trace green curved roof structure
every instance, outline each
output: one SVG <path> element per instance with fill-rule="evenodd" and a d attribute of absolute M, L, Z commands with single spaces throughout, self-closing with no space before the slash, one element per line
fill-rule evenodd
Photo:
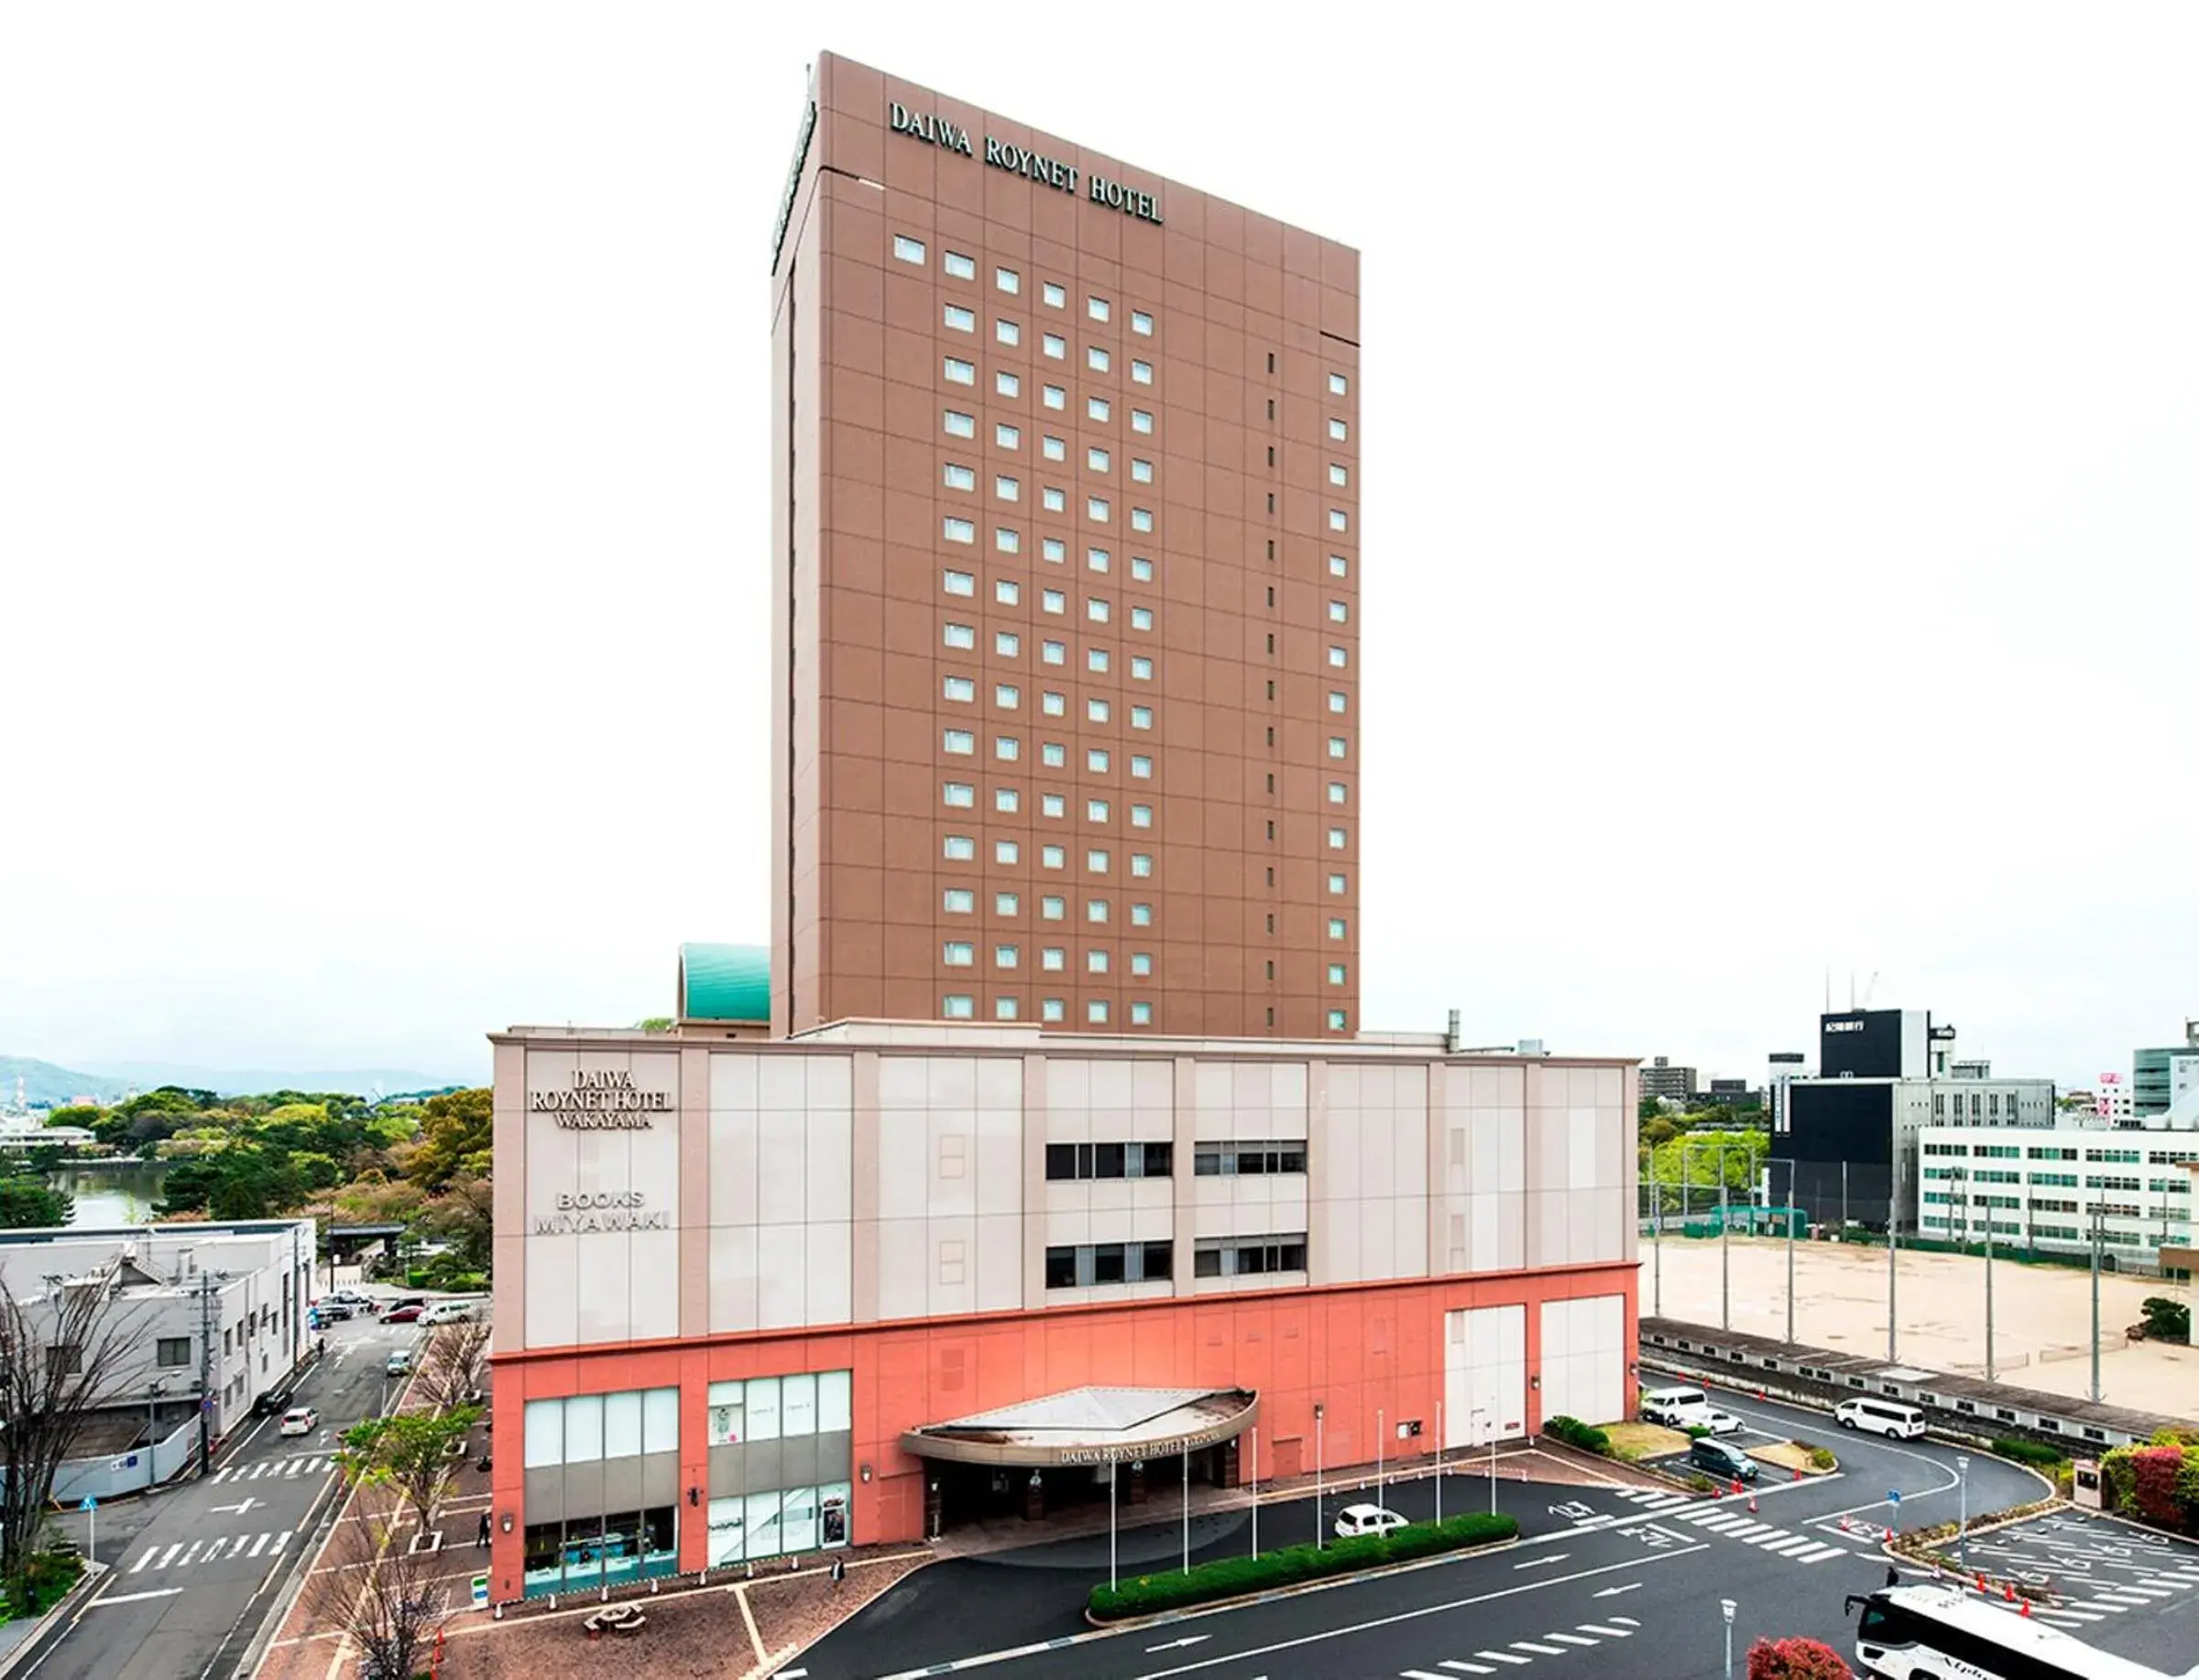
<path fill-rule="evenodd" d="M 765 946 L 689 941 L 680 947 L 677 1013 L 681 1019 L 768 1023 L 771 1015 L 769 948 Z"/>

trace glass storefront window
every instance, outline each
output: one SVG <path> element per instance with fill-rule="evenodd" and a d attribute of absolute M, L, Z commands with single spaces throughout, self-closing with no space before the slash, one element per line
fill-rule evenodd
<path fill-rule="evenodd" d="M 603 1457 L 616 1458 L 638 1456 L 641 1450 L 641 1432 L 642 1395 L 638 1390 L 604 1395 Z"/>
<path fill-rule="evenodd" d="M 642 1451 L 649 1453 L 677 1451 L 679 1444 L 679 1390 L 673 1386 L 642 1391 Z"/>
<path fill-rule="evenodd" d="M 629 1582 L 677 1571 L 676 1508 L 661 1507 L 529 1526 L 525 1533 L 524 1591 L 529 1596 Z"/>
<path fill-rule="evenodd" d="M 809 1436 L 816 1434 L 816 1378 L 810 1374 L 795 1374 L 782 1378 L 781 1434 L 785 1437 Z"/>
<path fill-rule="evenodd" d="M 825 1484 L 819 1490 L 820 1532 L 819 1544 L 825 1548 L 843 1547 L 849 1544 L 850 1504 L 851 1488 L 848 1482 Z"/>
<path fill-rule="evenodd" d="M 597 1461 L 603 1456 L 603 1396 L 574 1396 L 565 1402 L 565 1464 Z"/>
<path fill-rule="evenodd" d="M 782 1495 L 776 1492 L 746 1495 L 746 1555 L 751 1559 L 775 1555 L 782 1550 L 780 1533 Z"/>
<path fill-rule="evenodd" d="M 743 1382 L 735 1380 L 710 1383 L 708 1391 L 707 1440 L 710 1445 L 734 1445 L 744 1439 Z"/>
<path fill-rule="evenodd" d="M 708 1565 L 713 1567 L 742 1560 L 745 1555 L 744 1535 L 746 1501 L 741 1495 L 713 1500 L 708 1505 L 708 1539 L 706 1555 Z"/>
<path fill-rule="evenodd" d="M 845 1432 L 852 1428 L 851 1396 L 851 1372 L 845 1370 L 823 1372 L 818 1377 L 816 1429 L 820 1433 Z"/>
<path fill-rule="evenodd" d="M 780 1543 L 782 1550 L 796 1553 L 816 1549 L 818 1535 L 818 1496 L 815 1488 L 791 1489 L 783 1495 Z"/>
<path fill-rule="evenodd" d="M 750 1441 L 767 1441 L 781 1438 L 781 1380 L 775 1378 L 751 1379 L 746 1385 L 745 1403 Z"/>
<path fill-rule="evenodd" d="M 564 1402 L 561 1400 L 529 1401 L 524 1411 L 524 1466 L 528 1468 L 547 1467 L 564 1463 Z"/>

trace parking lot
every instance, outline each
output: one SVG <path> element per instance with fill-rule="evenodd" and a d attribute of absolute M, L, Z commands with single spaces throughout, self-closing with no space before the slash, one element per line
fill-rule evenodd
<path fill-rule="evenodd" d="M 2033 1519 L 1972 1538 L 1967 1548 L 1971 1566 L 2051 1595 L 2034 1608 L 2035 1616 L 2099 1647 L 2176 1675 L 2199 1659 L 2199 1546 L 2092 1512 L 2063 1511 Z"/>

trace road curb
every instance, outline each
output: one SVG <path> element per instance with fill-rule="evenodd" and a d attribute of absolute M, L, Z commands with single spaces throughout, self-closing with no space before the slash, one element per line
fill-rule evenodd
<path fill-rule="evenodd" d="M 1263 1591 L 1203 1601 L 1198 1604 L 1147 1616 L 1095 1620 L 1088 1604 L 1084 1618 L 1094 1630 L 1108 1633 L 1145 1631 L 1210 1612 L 1235 1609 L 1332 1587 L 1405 1574 L 1463 1559 L 1492 1555 L 1522 1545 L 1521 1536 L 1480 1545 L 1462 1547 L 1426 1557 L 1329 1576 Z"/>
<path fill-rule="evenodd" d="M 86 1558 L 86 1569 L 59 1601 L 39 1616 L 24 1637 L 0 1661 L 0 1677 L 12 1674 L 28 1652 L 39 1644 L 59 1620 L 83 1609 L 82 1603 L 112 1571 L 93 1559 Z"/>

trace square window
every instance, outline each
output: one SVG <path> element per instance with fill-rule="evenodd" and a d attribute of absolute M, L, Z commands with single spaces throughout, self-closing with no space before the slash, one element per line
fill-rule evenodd
<path fill-rule="evenodd" d="M 1110 722 L 1110 702 L 1102 698 L 1088 697 L 1088 720 L 1097 723 Z"/>
<path fill-rule="evenodd" d="M 1066 444 L 1063 439 L 1048 435 L 1042 438 L 1042 453 L 1045 458 L 1050 461 L 1066 463 Z"/>
<path fill-rule="evenodd" d="M 1131 625 L 1133 629 L 1150 632 L 1154 627 L 1154 614 L 1150 608 L 1140 606 L 1133 606 L 1131 613 Z"/>
<path fill-rule="evenodd" d="M 1130 1020 L 1132 1026 L 1143 1026 L 1150 1025 L 1152 1020 L 1152 1007 L 1149 1002 L 1134 1001 L 1130 1006 Z"/>
<path fill-rule="evenodd" d="M 976 271 L 974 260 L 968 256 L 951 251 L 943 252 L 943 266 L 946 274 L 952 278 L 966 279 L 974 279 Z"/>
<path fill-rule="evenodd" d="M 975 630 L 972 627 L 950 623 L 943 625 L 943 641 L 946 647 L 956 649 L 975 649 Z"/>
<path fill-rule="evenodd" d="M 1005 267 L 996 267 L 996 288 L 1001 292 L 1012 295 L 1020 293 L 1020 272 Z"/>
<path fill-rule="evenodd" d="M 1134 729 L 1150 729 L 1153 725 L 1153 712 L 1150 707 L 1143 705 L 1133 705 L 1131 712 L 1131 726 Z"/>
<path fill-rule="evenodd" d="M 1088 973 L 1098 974 L 1109 973 L 1110 965 L 1110 954 L 1102 949 L 1088 950 Z"/>
<path fill-rule="evenodd" d="M 1097 447 L 1089 447 L 1088 451 L 1088 470 L 1099 473 L 1105 473 L 1110 470 L 1110 456 L 1108 450 Z"/>
<path fill-rule="evenodd" d="M 1094 773 L 1106 773 L 1110 768 L 1110 753 L 1106 748 L 1091 747 L 1087 750 L 1088 771 Z"/>
<path fill-rule="evenodd" d="M 1110 516 L 1110 505 L 1104 497 L 1088 497 L 1087 514 L 1094 522 L 1107 522 Z"/>
<path fill-rule="evenodd" d="M 996 423 L 996 446 L 1012 451 L 1020 449 L 1020 428 L 1004 423 Z"/>
<path fill-rule="evenodd" d="M 1150 829 L 1153 824 L 1153 812 L 1151 806 L 1143 804 L 1132 804 L 1130 809 L 1130 819 L 1132 827 L 1143 829 Z"/>
<path fill-rule="evenodd" d="M 1130 760 L 1130 769 L 1132 777 L 1139 779 L 1150 779 L 1152 775 L 1152 760 L 1149 756 L 1132 754 Z"/>
<path fill-rule="evenodd" d="M 1103 999 L 1092 999 L 1088 1004 L 1088 1021 L 1092 1024 L 1106 1024 L 1110 1018 L 1110 1006 L 1108 1001 Z"/>
<path fill-rule="evenodd" d="M 1134 533 L 1150 533 L 1154 529 L 1154 516 L 1149 509 L 1133 507 L 1131 516 L 1131 526 Z"/>
<path fill-rule="evenodd" d="M 1104 347 L 1093 345 L 1088 347 L 1088 365 L 1092 371 L 1109 372 L 1110 365 L 1110 355 Z"/>
<path fill-rule="evenodd" d="M 1013 892 L 1001 891 L 995 894 L 995 914 L 1005 917 L 1013 917 L 1020 913 L 1020 896 Z"/>
<path fill-rule="evenodd" d="M 974 735 L 968 731 L 949 729 L 943 732 L 943 750 L 950 754 L 966 756 L 974 754 Z"/>
<path fill-rule="evenodd" d="M 1109 550 L 1094 547 L 1088 549 L 1088 568 L 1092 572 L 1105 573 L 1110 570 L 1111 557 Z"/>
<path fill-rule="evenodd" d="M 943 589 L 948 595 L 975 596 L 975 575 L 949 570 L 943 573 Z"/>
<path fill-rule="evenodd" d="M 1340 805 L 1346 802 L 1348 791 L 1346 783 L 1341 782 L 1329 782 L 1327 788 L 1327 792 L 1329 802 Z"/>
<path fill-rule="evenodd" d="M 1141 360 L 1133 360 L 1132 364 L 1132 375 L 1134 382 L 1143 385 L 1153 384 L 1153 370 L 1150 364 Z"/>
<path fill-rule="evenodd" d="M 997 969 L 1012 969 L 1018 967 L 1020 960 L 1020 948 L 1013 944 L 997 944 L 994 953 L 994 963 Z"/>
<path fill-rule="evenodd" d="M 995 637 L 996 653 L 1003 657 L 1015 658 L 1020 653 L 1020 637 L 1014 632 L 999 631 Z"/>
<path fill-rule="evenodd" d="M 1336 532 L 1342 532 L 1348 529 L 1348 517 L 1344 509 L 1333 508 L 1329 511 L 1328 520 L 1329 529 Z"/>
<path fill-rule="evenodd" d="M 1042 817 L 1058 820 L 1066 817 L 1066 796 L 1058 793 L 1042 794 Z"/>
<path fill-rule="evenodd" d="M 1008 814 L 1016 813 L 1020 809 L 1020 791 L 1010 788 L 996 789 L 995 801 L 996 812 Z"/>
<path fill-rule="evenodd" d="M 1016 841 L 1002 839 L 995 841 L 995 852 L 996 863 L 1003 865 L 1014 865 L 1020 861 L 1020 846 Z"/>
<path fill-rule="evenodd" d="M 995 757 L 998 761 L 1020 761 L 1020 738 L 1002 736 L 995 738 Z"/>
<path fill-rule="evenodd" d="M 1017 322 L 1004 318 L 996 318 L 996 340 L 1001 344 L 1012 346 L 1020 344 L 1020 327 Z"/>
<path fill-rule="evenodd" d="M 1010 528 L 996 528 L 995 545 L 998 551 L 1013 553 L 1020 550 L 1020 534 Z"/>
<path fill-rule="evenodd" d="M 1341 941 L 1347 937 L 1347 924 L 1344 918 L 1330 918 L 1328 922 L 1328 937 L 1332 940 Z"/>
<path fill-rule="evenodd" d="M 1347 666 L 1348 658 L 1346 649 L 1340 647 L 1332 646 L 1328 650 L 1328 663 L 1332 668 L 1343 668 Z"/>
<path fill-rule="evenodd" d="M 1340 373 L 1331 372 L 1329 376 L 1329 390 L 1331 395 L 1342 396 L 1348 393 L 1348 381 L 1345 376 Z"/>
<path fill-rule="evenodd" d="M 1066 357 L 1066 340 L 1061 335 L 1051 333 L 1042 334 L 1042 349 L 1045 355 L 1056 359 L 1062 359 Z"/>
<path fill-rule="evenodd" d="M 1110 668 L 1110 655 L 1107 649 L 1096 648 L 1088 649 L 1088 670 L 1097 672 L 1107 672 Z"/>
<path fill-rule="evenodd" d="M 1003 398 L 1013 398 L 1020 397 L 1020 376 L 1012 371 L 996 371 L 996 393 Z"/>
<path fill-rule="evenodd" d="M 895 235 L 893 242 L 893 252 L 895 258 L 914 264 L 923 265 L 926 260 L 926 247 L 923 242 L 904 235 Z"/>
<path fill-rule="evenodd" d="M 950 303 L 943 305 L 943 322 L 947 329 L 964 332 L 974 332 L 975 322 L 974 313 L 968 309 Z"/>
<path fill-rule="evenodd" d="M 947 860 L 965 861 L 974 861 L 976 856 L 975 840 L 967 836 L 948 835 L 944 838 L 943 855 Z"/>
<path fill-rule="evenodd" d="M 1347 695 L 1341 691 L 1330 691 L 1328 694 L 1328 709 L 1331 714 L 1341 715 L 1347 712 Z"/>
<path fill-rule="evenodd" d="M 1154 418 L 1151 412 L 1134 409 L 1132 412 L 1132 428 L 1133 431 L 1143 434 L 1151 434 L 1154 431 Z"/>
<path fill-rule="evenodd" d="M 976 423 L 973 416 L 950 409 L 944 411 L 944 430 L 949 435 L 963 438 L 974 438 L 976 433 Z"/>
<path fill-rule="evenodd" d="M 1066 900 L 1059 896 L 1047 896 L 1042 899 L 1042 918 L 1051 921 L 1063 921 L 1066 917 Z"/>
<path fill-rule="evenodd" d="M 1066 288 L 1054 283 L 1045 283 L 1043 288 L 1044 300 L 1048 307 L 1058 308 L 1066 308 Z"/>
<path fill-rule="evenodd" d="M 1131 861 L 1131 872 L 1133 878 L 1149 878 L 1153 873 L 1153 857 L 1147 854 L 1132 854 Z"/>
<path fill-rule="evenodd" d="M 997 499 L 1012 502 L 1020 500 L 1020 481 L 1010 475 L 996 475 L 994 494 Z"/>
<path fill-rule="evenodd" d="M 944 1018 L 951 1020 L 971 1019 L 974 1015 L 974 1001 L 968 995 L 946 995 L 943 1000 Z"/>
<path fill-rule="evenodd" d="M 974 701 L 974 682 L 972 679 L 949 675 L 943 679 L 943 697 L 948 701 L 967 703 Z"/>
<path fill-rule="evenodd" d="M 1133 310 L 1131 316 L 1132 332 L 1138 334 L 1150 336 L 1154 329 L 1154 320 L 1149 312 Z"/>
<path fill-rule="evenodd" d="M 1330 555 L 1329 559 L 1329 570 L 1330 576 L 1342 578 L 1348 575 L 1348 563 L 1345 557 L 1339 555 Z"/>
<path fill-rule="evenodd" d="M 1058 998 L 1046 998 L 1042 1000 L 1042 1020 L 1047 1022 L 1062 1022 L 1065 1019 L 1065 1005 L 1063 1000 Z"/>
<path fill-rule="evenodd" d="M 1153 924 L 1153 907 L 1148 903 L 1133 903 L 1131 908 L 1131 922 L 1133 926 L 1145 927 Z"/>
<path fill-rule="evenodd" d="M 1346 876 L 1340 873 L 1332 873 L 1327 877 L 1327 889 L 1331 895 L 1343 895 L 1347 890 Z"/>
<path fill-rule="evenodd" d="M 942 960 L 946 965 L 968 966 L 974 963 L 973 946 L 968 942 L 950 942 L 944 943 Z"/>
<path fill-rule="evenodd" d="M 1154 479 L 1154 464 L 1148 460 L 1133 457 L 1131 464 L 1131 475 L 1133 482 L 1150 484 Z"/>
<path fill-rule="evenodd" d="M 1020 603 L 1020 583 L 1012 579 L 997 579 L 995 588 L 996 600 L 999 604 L 1012 605 Z"/>
<path fill-rule="evenodd" d="M 1130 961 L 1131 973 L 1134 977 L 1146 977 L 1151 976 L 1153 960 L 1150 953 L 1132 953 Z"/>
<path fill-rule="evenodd" d="M 1046 562 L 1060 563 L 1066 560 L 1066 545 L 1062 539 L 1056 538 L 1046 538 L 1042 540 L 1042 555 Z"/>
<path fill-rule="evenodd" d="M 1042 661 L 1051 665 L 1062 665 L 1066 663 L 1066 645 L 1060 642 L 1048 640 L 1042 642 Z"/>
<path fill-rule="evenodd" d="M 1105 623 L 1110 621 L 1111 610 L 1110 603 L 1103 597 L 1089 596 L 1087 604 L 1087 616 L 1091 622 Z"/>
<path fill-rule="evenodd" d="M 1346 738 L 1332 736 L 1328 739 L 1327 747 L 1328 756 L 1332 758 L 1340 759 L 1347 756 L 1348 748 Z"/>
<path fill-rule="evenodd" d="M 998 708 L 1014 710 L 1020 705 L 1020 690 L 1013 684 L 996 684 L 994 704 Z"/>
<path fill-rule="evenodd" d="M 1066 716 L 1066 696 L 1058 693 L 1049 691 L 1042 693 L 1042 710 L 1047 716 Z"/>
<path fill-rule="evenodd" d="M 1088 800 L 1088 820 L 1096 823 L 1105 823 L 1110 820 L 1110 809 L 1107 801 L 1096 799 Z"/>
<path fill-rule="evenodd" d="M 1045 511 L 1056 514 L 1066 512 L 1066 496 L 1063 490 L 1056 487 L 1047 487 L 1043 491 L 1042 501 Z"/>
<path fill-rule="evenodd" d="M 946 913 L 966 914 L 974 912 L 974 891 L 967 889 L 946 889 L 943 895 L 943 908 Z"/>
<path fill-rule="evenodd" d="M 996 999 L 995 1011 L 997 1020 L 1012 1020 L 1018 1019 L 1019 1008 L 1018 1000 L 1012 997 L 1002 997 Z"/>
<path fill-rule="evenodd" d="M 1061 387 L 1045 384 L 1042 387 L 1042 400 L 1047 409 L 1065 411 L 1067 404 L 1066 390 Z"/>
<path fill-rule="evenodd" d="M 968 466 L 950 463 L 943 464 L 942 474 L 944 487 L 959 491 L 973 491 L 975 484 L 975 471 Z"/>
<path fill-rule="evenodd" d="M 1332 485 L 1341 487 L 1348 485 L 1348 475 L 1346 467 L 1340 464 L 1331 463 L 1329 467 L 1329 479 Z"/>
<path fill-rule="evenodd" d="M 1042 947 L 1042 969 L 1051 972 L 1060 972 L 1066 970 L 1066 949 L 1058 947 Z"/>
<path fill-rule="evenodd" d="M 1336 418 L 1330 418 L 1328 422 L 1329 436 L 1335 441 L 1345 441 L 1348 436 L 1348 428 L 1345 420 Z"/>
<path fill-rule="evenodd" d="M 1331 826 L 1327 830 L 1328 843 L 1330 849 L 1345 849 L 1347 845 L 1347 831 L 1341 826 Z"/>
<path fill-rule="evenodd" d="M 1346 1029 L 1346 1011 L 1341 1009 L 1333 1009 L 1328 1011 L 1328 1025 L 1330 1030 L 1341 1031 Z"/>
<path fill-rule="evenodd" d="M 974 523 L 969 520 L 949 517 L 943 519 L 943 538 L 948 541 L 967 544 L 974 541 Z"/>
<path fill-rule="evenodd" d="M 1150 681 L 1154 673 L 1153 660 L 1149 658 L 1143 656 L 1132 656 L 1130 668 L 1132 679 L 1141 681 Z"/>
<path fill-rule="evenodd" d="M 1105 422 L 1110 419 L 1111 408 L 1109 399 L 1099 396 L 1088 396 L 1088 418 L 1095 421 Z"/>
<path fill-rule="evenodd" d="M 971 362 L 946 356 L 943 361 L 944 376 L 949 381 L 968 385 L 974 385 L 976 369 Z"/>
<path fill-rule="evenodd" d="M 1133 556 L 1131 570 L 1132 580 L 1140 582 L 1152 582 L 1154 574 L 1154 563 L 1149 558 Z"/>
<path fill-rule="evenodd" d="M 1089 873 L 1106 874 L 1110 867 L 1110 854 L 1105 849 L 1088 849 L 1086 867 Z"/>
<path fill-rule="evenodd" d="M 1066 849 L 1058 845 L 1044 845 L 1041 850 L 1040 863 L 1043 868 L 1057 870 L 1066 868 Z"/>
<path fill-rule="evenodd" d="M 1345 602 L 1332 600 L 1328 605 L 1327 611 L 1329 621 L 1340 624 L 1348 622 L 1348 605 Z"/>
<path fill-rule="evenodd" d="M 1106 322 L 1110 319 L 1110 306 L 1109 300 L 1095 296 L 1088 298 L 1088 312 L 1094 321 Z"/>

